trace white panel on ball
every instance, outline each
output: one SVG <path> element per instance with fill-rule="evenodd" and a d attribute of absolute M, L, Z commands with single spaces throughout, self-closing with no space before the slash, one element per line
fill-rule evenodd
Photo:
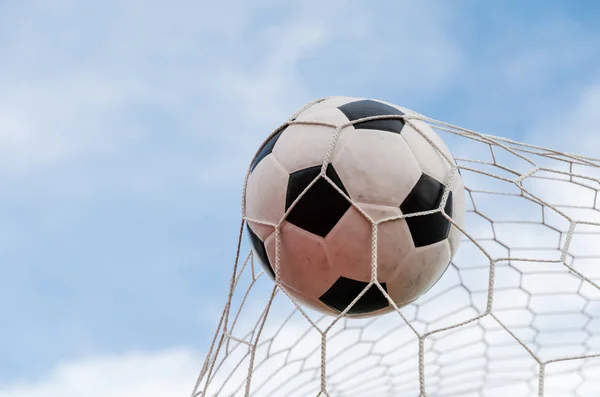
<path fill-rule="evenodd" d="M 324 160 L 329 147 L 332 141 L 335 129 L 331 127 L 319 125 L 291 124 L 285 129 L 275 145 L 273 149 L 273 153 L 280 163 L 286 170 L 290 174 L 299 170 L 322 164 Z M 343 114 L 335 108 L 331 109 L 322 109 L 319 111 L 311 113 L 311 117 L 319 117 L 333 123 L 343 123 L 345 118 Z"/>
<path fill-rule="evenodd" d="M 447 240 L 442 241 L 426 246 L 414 249 L 406 258 L 404 262 L 400 267 L 396 278 L 392 281 L 388 283 L 388 292 L 393 300 L 400 306 L 412 302 L 432 287 L 439 279 L 449 265 L 451 258 L 451 252 L 449 244 Z"/>
<path fill-rule="evenodd" d="M 351 207 L 330 232 L 325 239 L 330 257 L 331 266 L 342 276 L 356 280 L 366 282 L 371 282 L 372 232 L 371 223 L 356 208 Z M 411 241 L 410 232 L 404 220 L 398 220 L 380 225 L 378 232 L 377 279 L 383 282 L 389 281 L 394 275 L 398 266 L 413 247 Z"/>
<path fill-rule="evenodd" d="M 250 219 L 273 224 L 279 223 L 285 212 L 285 197 L 289 176 L 276 159 L 272 153 L 263 158 L 258 164 L 249 177 L 246 190 L 246 217 Z M 272 232 L 273 227 L 261 225 L 250 221 L 250 226 L 257 235 L 263 240 Z"/>
<path fill-rule="evenodd" d="M 403 128 L 402 135 L 408 144 L 423 171 L 427 174 L 446 185 L 448 183 L 452 166 L 436 148 L 419 132 L 408 124 Z M 426 128 L 421 128 L 422 132 Z M 431 139 L 430 135 L 427 136 Z"/>
<path fill-rule="evenodd" d="M 339 278 L 339 274 L 333 270 L 330 264 L 326 245 L 324 239 L 285 221 L 281 228 L 280 239 L 280 277 L 282 286 L 295 296 L 316 309 L 322 310 L 324 305 L 319 301 L 319 297 L 326 292 L 333 283 Z M 265 245 L 269 260 L 275 271 L 276 265 L 276 234 L 274 233 L 265 240 Z"/>
<path fill-rule="evenodd" d="M 421 175 L 421 169 L 411 150 L 401 135 L 385 131 L 369 130 L 359 130 L 354 132 L 352 138 L 347 140 L 335 156 L 332 162 L 345 185 L 351 198 L 357 202 L 392 206 L 399 206 L 408 195 Z"/>
<path fill-rule="evenodd" d="M 454 158 L 450 150 L 444 141 L 437 132 L 435 132 L 431 126 L 426 122 L 422 120 L 412 119 L 408 122 L 415 126 L 413 128 L 421 132 L 430 139 L 437 148 L 449 158 L 452 164 L 455 164 Z"/>

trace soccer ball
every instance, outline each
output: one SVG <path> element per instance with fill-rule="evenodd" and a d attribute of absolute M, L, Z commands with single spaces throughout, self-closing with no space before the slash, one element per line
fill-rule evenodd
<path fill-rule="evenodd" d="M 245 216 L 248 232 L 255 254 L 268 274 L 275 280 L 277 229 L 279 227 L 279 286 L 300 303 L 327 314 L 339 315 L 375 280 L 372 276 L 373 250 L 377 253 L 376 280 L 397 306 L 401 307 L 415 300 L 433 286 L 444 273 L 459 245 L 461 233 L 443 214 L 448 215 L 461 229 L 465 218 L 465 202 L 464 187 L 460 174 L 453 170 L 455 161 L 446 145 L 427 123 L 422 120 L 393 118 L 357 121 L 372 116 L 417 115 L 411 111 L 382 101 L 345 97 L 332 97 L 307 107 L 266 141 L 252 163 L 245 188 Z M 372 284 L 345 314 L 350 317 L 365 317 L 390 312 L 394 308 L 377 285 Z M 408 217 L 403 216 L 431 210 L 438 212 Z M 336 135 L 335 126 L 344 126 Z M 442 196 L 449 189 L 445 204 Z M 372 238 L 376 227 L 376 246 Z"/>

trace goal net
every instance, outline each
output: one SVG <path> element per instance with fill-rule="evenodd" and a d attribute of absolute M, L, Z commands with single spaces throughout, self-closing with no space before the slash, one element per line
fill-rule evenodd
<path fill-rule="evenodd" d="M 251 252 L 246 256 L 243 218 L 227 301 L 191 396 L 196 397 L 272 396 L 277 397 L 351 397 L 360 396 L 403 397 L 531 397 L 600 397 L 600 160 L 486 135 L 414 114 L 394 117 L 409 123 L 414 119 L 427 121 L 453 150 L 466 188 L 467 216 L 461 244 L 449 268 L 435 286 L 413 303 L 382 316 L 364 319 L 324 316 L 300 305 L 265 274 Z"/>

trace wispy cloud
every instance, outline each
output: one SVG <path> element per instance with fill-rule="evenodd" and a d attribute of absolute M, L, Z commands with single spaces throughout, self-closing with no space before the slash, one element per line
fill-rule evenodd
<path fill-rule="evenodd" d="M 402 24 L 380 25 L 376 9 L 360 7 L 357 3 L 291 3 L 277 8 L 269 1 L 253 7 L 237 0 L 209 7 L 179 3 L 166 8 L 152 2 L 141 6 L 113 4 L 117 12 L 106 14 L 109 8 L 65 2 L 55 9 L 38 3 L 39 9 L 28 16 L 29 25 L 9 25 L 16 40 L 3 45 L 11 62 L 4 66 L 0 139 L 2 143 L 2 169 L 5 174 L 37 173 L 48 167 L 59 167 L 53 174 L 58 186 L 79 181 L 59 182 L 65 167 L 78 167 L 89 176 L 86 184 L 102 184 L 102 177 L 91 169 L 103 168 L 105 174 L 122 181 L 117 187 L 123 189 L 139 180 L 168 189 L 171 183 L 239 183 L 241 171 L 262 139 L 299 106 L 318 95 L 332 94 L 322 86 L 356 92 L 381 84 L 386 96 L 399 89 L 416 94 L 434 91 L 448 81 L 461 60 L 457 46 L 449 36 L 444 11 L 437 10 L 430 4 L 417 6 L 407 3 L 388 12 L 401 11 L 405 17 Z M 161 173 L 161 168 L 177 167 L 178 172 Z M 26 12 L 24 4 L 12 12 Z M 442 56 L 444 64 L 434 60 Z"/>
<path fill-rule="evenodd" d="M 150 397 L 185 396 L 189 394 L 190 386 L 194 382 L 199 364 L 198 352 L 181 349 L 172 349 L 153 353 L 131 353 L 121 356 L 94 357 L 94 359 L 66 362 L 57 366 L 46 376 L 35 382 L 28 383 L 0 384 L 0 393 L 6 397 L 27 397 L 39 395 L 50 397 L 78 397 L 82 396 L 95 397 Z"/>
<path fill-rule="evenodd" d="M 528 133 L 527 139 L 532 142 L 542 142 L 559 150 L 597 157 L 600 152 L 600 85 L 597 81 L 600 76 L 594 76 L 595 80 L 588 85 L 579 89 L 576 95 L 571 95 L 556 113 L 551 114 L 533 125 Z"/>

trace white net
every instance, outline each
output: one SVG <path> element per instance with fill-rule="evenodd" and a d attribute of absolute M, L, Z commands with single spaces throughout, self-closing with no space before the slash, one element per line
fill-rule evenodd
<path fill-rule="evenodd" d="M 467 217 L 462 244 L 442 279 L 418 300 L 387 315 L 368 319 L 323 316 L 299 305 L 262 272 L 251 253 L 241 262 L 243 245 L 243 219 L 228 299 L 192 395 L 196 397 L 236 396 L 315 397 L 388 396 L 400 397 L 493 396 L 598 397 L 600 388 L 600 160 L 529 145 L 460 128 L 419 115 L 369 117 L 353 123 L 379 118 L 402 118 L 407 124 L 416 119 L 427 121 L 453 150 L 467 190 Z M 376 265 L 376 232 L 373 233 L 374 269 Z M 274 265 L 278 274 L 279 258 Z"/>

